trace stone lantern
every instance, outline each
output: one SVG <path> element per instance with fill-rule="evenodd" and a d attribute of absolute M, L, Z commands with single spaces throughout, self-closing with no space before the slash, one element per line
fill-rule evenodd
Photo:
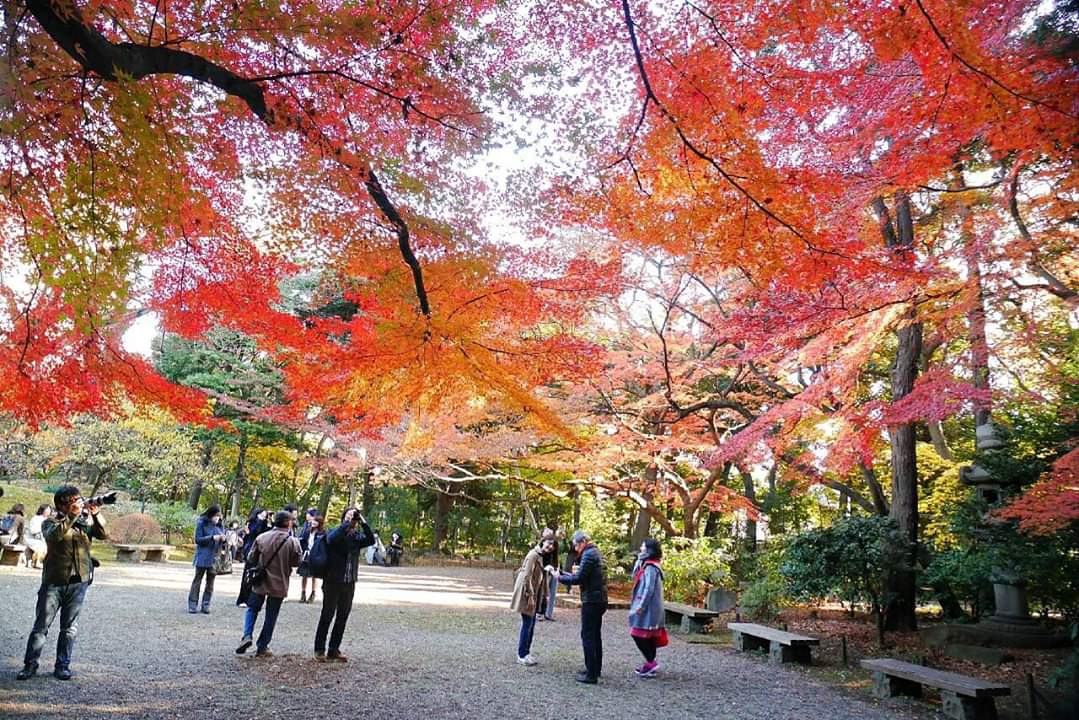
<path fill-rule="evenodd" d="M 972 626 L 968 626 L 963 633 L 979 644 L 1024 648 L 1046 648 L 1067 644 L 1067 637 L 1050 630 L 1030 616 L 1026 584 L 1018 567 L 1001 565 L 992 568 L 991 580 L 994 586 L 995 614 Z M 973 486 L 980 500 L 991 506 L 1000 502 L 1008 490 L 987 469 L 975 464 L 960 469 L 960 478 L 963 483 Z M 990 422 L 976 427 L 976 448 L 980 453 L 1000 449 L 1005 445 Z M 986 517 L 982 520 L 988 525 L 1001 521 Z"/>

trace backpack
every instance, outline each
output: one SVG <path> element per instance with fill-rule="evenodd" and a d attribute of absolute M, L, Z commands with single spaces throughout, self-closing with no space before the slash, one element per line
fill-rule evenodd
<path fill-rule="evenodd" d="M 319 533 L 315 537 L 312 543 L 306 559 L 307 566 L 312 576 L 324 579 L 328 570 L 329 558 L 326 533 Z"/>
<path fill-rule="evenodd" d="M 11 514 L 0 517 L 0 533 L 5 534 L 9 534 L 13 532 L 17 521 L 17 515 Z"/>

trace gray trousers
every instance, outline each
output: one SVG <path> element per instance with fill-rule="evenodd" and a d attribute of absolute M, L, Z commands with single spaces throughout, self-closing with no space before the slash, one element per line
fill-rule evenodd
<path fill-rule="evenodd" d="M 205 576 L 205 586 L 202 596 L 202 608 L 208 610 L 213 593 L 215 575 L 212 568 L 197 567 L 195 576 L 192 583 L 189 593 L 188 602 L 189 610 L 195 610 L 198 605 L 200 585 L 202 584 L 203 577 Z"/>

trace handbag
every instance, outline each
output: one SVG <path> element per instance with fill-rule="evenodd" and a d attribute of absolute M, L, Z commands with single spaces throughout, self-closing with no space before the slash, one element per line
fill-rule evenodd
<path fill-rule="evenodd" d="M 285 537 L 264 564 L 260 559 L 259 563 L 245 567 L 244 572 L 244 582 L 252 587 L 257 584 L 262 582 L 268 575 L 267 565 L 271 562 L 284 544 L 289 541 L 290 537 Z"/>
<path fill-rule="evenodd" d="M 222 546 L 216 554 L 213 560 L 212 570 L 215 575 L 230 574 L 232 571 L 232 560 L 228 546 Z"/>
<path fill-rule="evenodd" d="M 655 639 L 655 643 L 657 648 L 666 647 L 669 643 L 669 637 L 666 628 L 661 628 L 660 633 Z"/>

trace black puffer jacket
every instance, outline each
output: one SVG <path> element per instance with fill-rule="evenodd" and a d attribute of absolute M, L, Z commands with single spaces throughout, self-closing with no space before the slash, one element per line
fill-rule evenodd
<path fill-rule="evenodd" d="M 360 552 L 365 548 L 374 544 L 375 540 L 372 531 L 366 523 L 361 523 L 362 532 L 357 527 L 344 523 L 328 532 L 326 540 L 328 560 L 325 581 L 333 583 L 356 583 Z"/>
<path fill-rule="evenodd" d="M 608 601 L 607 588 L 607 570 L 603 556 L 595 545 L 590 544 L 585 547 L 580 557 L 578 570 L 575 574 L 562 573 L 559 578 L 561 583 L 568 585 L 580 585 L 581 603 L 600 603 L 606 605 Z"/>

